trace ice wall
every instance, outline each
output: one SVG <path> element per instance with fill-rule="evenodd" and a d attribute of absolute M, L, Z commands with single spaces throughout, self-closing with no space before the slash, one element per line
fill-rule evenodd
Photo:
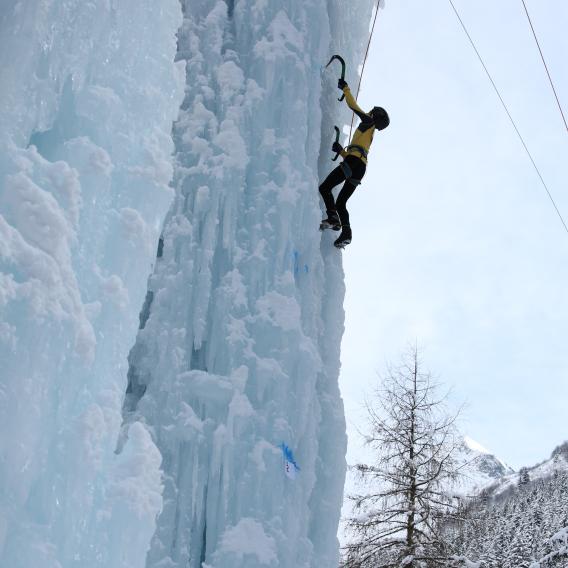
<path fill-rule="evenodd" d="M 371 16 L 371 1 L 273 0 L 185 0 L 178 56 L 187 63 L 186 96 L 173 134 L 176 148 L 175 199 L 164 226 L 155 267 L 140 320 L 141 329 L 130 357 L 129 382 L 124 406 L 125 424 L 142 423 L 149 427 L 163 458 L 164 502 L 147 561 L 147 567 L 187 568 L 328 567 L 337 566 L 337 525 L 342 500 L 346 442 L 343 408 L 338 388 L 339 354 L 343 325 L 343 278 L 340 253 L 332 246 L 334 235 L 317 232 L 321 214 L 317 185 L 332 166 L 330 148 L 334 125 L 349 120 L 344 106 L 337 101 L 337 68 L 322 74 L 321 67 L 333 53 L 340 52 L 350 65 L 347 79 L 355 83 Z M 284 443 L 293 450 L 300 470 L 294 480 L 285 476 L 280 445 Z"/>
<path fill-rule="evenodd" d="M 174 64 L 177 30 L 181 23 L 181 8 L 177 0 L 64 0 L 3 0 L 0 13 L 0 567 L 142 567 L 161 501 L 160 455 L 146 430 L 138 423 L 131 432 L 130 442 L 119 458 L 113 454 L 121 421 L 121 405 L 126 382 L 127 354 L 132 345 L 163 218 L 172 200 L 171 129 L 183 95 L 183 70 Z"/>

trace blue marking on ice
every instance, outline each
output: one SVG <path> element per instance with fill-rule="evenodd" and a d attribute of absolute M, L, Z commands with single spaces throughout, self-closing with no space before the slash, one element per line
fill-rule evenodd
<path fill-rule="evenodd" d="M 295 460 L 292 450 L 283 442 L 280 447 L 282 451 L 284 462 L 284 469 L 285 475 L 291 479 L 295 479 L 297 475 L 300 471 L 300 468 Z"/>

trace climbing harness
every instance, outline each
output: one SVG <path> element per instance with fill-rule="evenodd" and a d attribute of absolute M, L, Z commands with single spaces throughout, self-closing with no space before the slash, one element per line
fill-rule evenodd
<path fill-rule="evenodd" d="M 358 145 L 350 145 L 345 149 L 348 153 L 350 150 L 354 150 L 358 152 L 361 156 L 362 157 L 366 159 L 368 155 L 368 151 L 363 147 Z"/>
<path fill-rule="evenodd" d="M 325 67 L 326 69 L 334 60 L 338 60 L 341 64 L 342 68 L 341 75 L 341 79 L 345 81 L 346 64 L 344 60 L 340 55 L 336 54 L 331 57 L 331 58 L 328 63 Z M 341 101 L 345 98 L 345 94 L 344 94 L 337 100 Z"/>
<path fill-rule="evenodd" d="M 361 184 L 362 179 L 358 179 L 351 177 L 353 176 L 353 172 L 351 167 L 350 167 L 345 161 L 340 164 L 340 168 L 341 168 L 346 178 L 346 180 L 354 186 Z"/>

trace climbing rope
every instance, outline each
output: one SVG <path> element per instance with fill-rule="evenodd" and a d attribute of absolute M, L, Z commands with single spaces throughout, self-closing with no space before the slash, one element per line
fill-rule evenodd
<path fill-rule="evenodd" d="M 499 91 L 480 54 L 476 47 L 474 42 L 458 12 L 452 0 L 448 0 L 461 26 L 474 50 L 498 97 L 525 150 L 554 208 L 567 233 L 568 233 L 568 227 L 555 202 L 533 158 L 531 153 L 526 144 Z"/>
<path fill-rule="evenodd" d="M 543 54 L 541 47 L 534 28 L 526 5 L 525 0 L 521 0 L 530 26 L 544 66 L 559 109 L 566 129 L 568 132 L 568 125 L 558 96 L 550 74 L 545 60 Z"/>
<path fill-rule="evenodd" d="M 359 79 L 358 85 L 355 98 L 357 101 L 359 94 L 361 85 L 367 59 L 372 39 L 379 10 L 380 0 L 377 0 L 375 14 L 368 41 L 364 57 L 361 73 Z M 352 113 L 351 125 L 350 127 L 349 142 L 351 139 L 352 133 L 355 113 Z"/>

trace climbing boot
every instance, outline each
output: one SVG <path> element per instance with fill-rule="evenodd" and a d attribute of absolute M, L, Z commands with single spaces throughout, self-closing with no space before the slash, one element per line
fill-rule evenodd
<path fill-rule="evenodd" d="M 352 234 L 350 226 L 346 224 L 342 226 L 342 231 L 338 239 L 336 239 L 334 243 L 335 247 L 343 249 L 347 245 L 351 243 L 352 239 Z"/>
<path fill-rule="evenodd" d="M 328 210 L 327 212 L 328 218 L 321 221 L 320 228 L 321 232 L 326 229 L 331 229 L 338 232 L 341 228 L 341 223 L 338 215 L 336 211 L 332 211 Z"/>

